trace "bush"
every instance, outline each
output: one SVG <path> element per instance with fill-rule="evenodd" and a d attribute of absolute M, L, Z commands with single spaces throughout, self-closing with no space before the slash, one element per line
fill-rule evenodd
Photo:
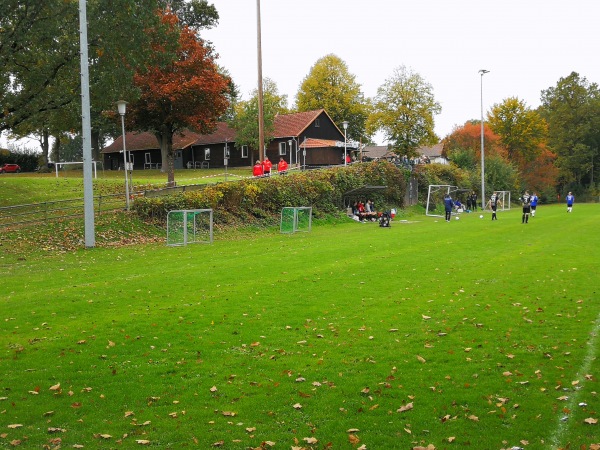
<path fill-rule="evenodd" d="M 404 171 L 385 161 L 380 161 L 326 169 L 302 172 L 285 176 L 274 176 L 269 178 L 251 179 L 206 186 L 204 189 L 151 198 L 141 197 L 135 199 L 131 208 L 142 218 L 165 221 L 169 210 L 213 208 L 215 222 L 219 224 L 275 224 L 283 207 L 298 206 L 311 206 L 316 217 L 322 217 L 341 209 L 344 195 L 348 191 L 367 185 L 384 185 L 388 187 L 383 194 L 376 197 L 377 204 L 402 207 L 406 184 Z"/>

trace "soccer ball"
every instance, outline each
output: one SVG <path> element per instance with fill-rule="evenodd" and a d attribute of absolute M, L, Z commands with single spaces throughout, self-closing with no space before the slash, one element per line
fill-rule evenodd
<path fill-rule="evenodd" d="M 457 216 L 456 215 L 455 220 L 459 220 L 459 217 Z"/>
<path fill-rule="evenodd" d="M 481 215 L 479 217 L 480 219 L 484 219 L 482 218 L 485 216 Z"/>

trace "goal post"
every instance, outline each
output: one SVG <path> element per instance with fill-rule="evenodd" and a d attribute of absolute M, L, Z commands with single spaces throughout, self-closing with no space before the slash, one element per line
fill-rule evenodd
<path fill-rule="evenodd" d="M 470 191 L 470 190 L 451 185 L 429 185 L 428 190 L 426 209 L 426 216 L 439 217 L 445 217 L 445 211 L 444 198 L 447 193 L 452 197 L 453 201 L 459 200 L 463 203 L 465 203 L 464 195 Z M 457 214 L 453 210 L 452 214 Z"/>
<path fill-rule="evenodd" d="M 189 244 L 199 243 L 210 244 L 213 242 L 213 209 L 195 209 L 193 210 L 173 210 L 168 212 L 167 219 L 167 246 L 185 246 Z"/>
<path fill-rule="evenodd" d="M 312 207 L 283 207 L 281 213 L 280 232 L 282 233 L 311 232 L 312 223 Z"/>

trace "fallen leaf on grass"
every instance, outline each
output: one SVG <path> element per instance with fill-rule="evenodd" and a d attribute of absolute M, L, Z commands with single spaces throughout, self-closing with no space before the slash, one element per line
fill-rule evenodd
<path fill-rule="evenodd" d="M 136 440 L 136 443 L 142 445 L 148 445 L 152 442 L 151 441 L 143 439 L 140 439 Z"/>
<path fill-rule="evenodd" d="M 299 403 L 297 403 L 293 405 L 293 408 L 298 410 L 301 409 L 302 409 L 302 405 Z"/>
<path fill-rule="evenodd" d="M 422 357 L 419 355 L 416 356 L 419 362 L 420 361 L 422 363 L 426 363 L 426 360 Z"/>
<path fill-rule="evenodd" d="M 405 405 L 404 405 L 397 410 L 397 412 L 404 412 L 413 409 L 413 403 L 411 402 Z"/>
<path fill-rule="evenodd" d="M 597 419 L 590 417 L 585 419 L 584 422 L 591 425 L 594 425 L 598 423 L 598 419 Z"/>
<path fill-rule="evenodd" d="M 353 434 L 349 434 L 348 439 L 349 437 L 349 442 L 353 445 L 359 444 L 360 440 L 357 436 Z"/>
<path fill-rule="evenodd" d="M 318 440 L 316 438 L 312 437 L 306 437 L 302 439 L 309 444 L 314 444 L 318 443 Z"/>
<path fill-rule="evenodd" d="M 475 421 L 479 421 L 479 418 L 477 416 L 473 415 L 469 415 L 468 418 L 470 420 Z"/>
<path fill-rule="evenodd" d="M 59 391 L 60 389 L 61 384 L 59 383 L 58 383 L 54 385 L 49 388 L 49 390 L 54 391 Z"/>
<path fill-rule="evenodd" d="M 7 427 L 10 429 L 15 429 L 23 427 L 23 425 L 21 424 L 9 424 Z"/>

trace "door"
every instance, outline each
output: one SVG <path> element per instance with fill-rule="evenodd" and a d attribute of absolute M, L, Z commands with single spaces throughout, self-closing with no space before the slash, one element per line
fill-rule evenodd
<path fill-rule="evenodd" d="M 177 150 L 175 153 L 174 165 L 174 169 L 183 169 L 183 154 L 182 150 Z"/>

